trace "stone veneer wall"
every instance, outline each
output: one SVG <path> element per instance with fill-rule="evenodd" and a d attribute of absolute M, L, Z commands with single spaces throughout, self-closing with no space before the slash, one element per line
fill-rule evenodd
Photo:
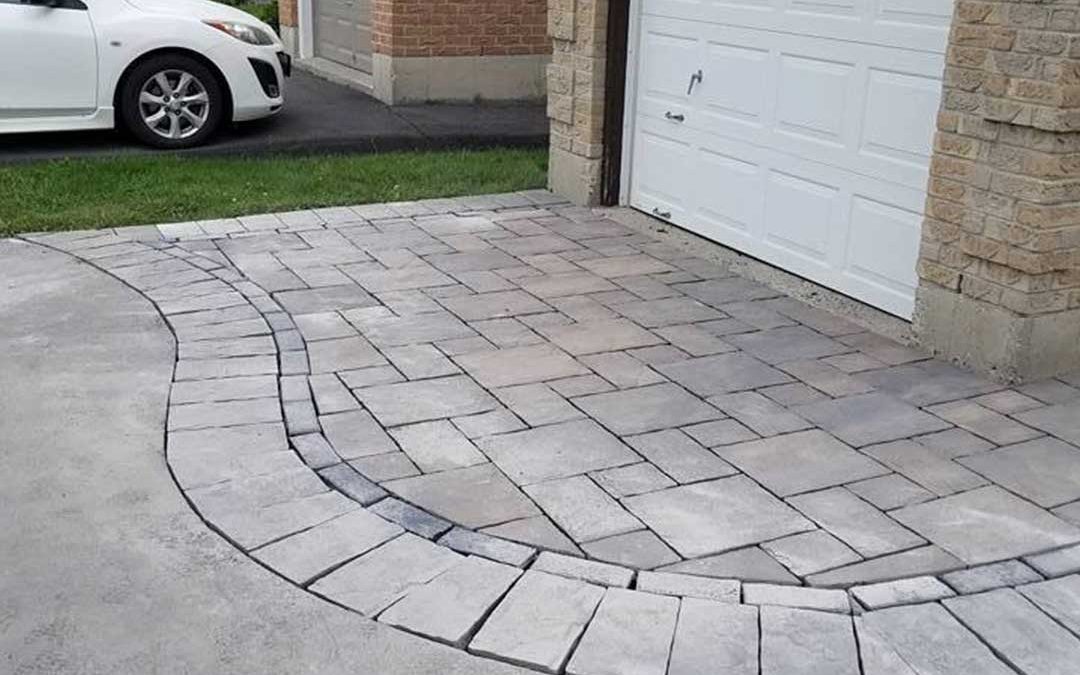
<path fill-rule="evenodd" d="M 1080 57 L 1080 8 L 1074 0 L 1036 3 L 1008 1 L 984 2 L 961 0 L 956 5 L 948 49 L 942 105 L 938 120 L 918 271 L 920 282 L 915 328 L 923 346 L 942 356 L 1011 381 L 1041 377 L 1080 367 Z"/>
<path fill-rule="evenodd" d="M 608 2 L 604 0 L 549 0 L 548 15 L 548 30 L 553 42 L 552 62 L 548 69 L 548 115 L 551 120 L 551 133 L 549 182 L 552 190 L 581 204 L 596 204 L 600 201 L 603 141 Z"/>

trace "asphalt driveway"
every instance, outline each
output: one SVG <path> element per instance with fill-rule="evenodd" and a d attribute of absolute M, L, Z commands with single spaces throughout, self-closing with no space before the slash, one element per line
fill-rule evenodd
<path fill-rule="evenodd" d="M 389 107 L 366 94 L 296 71 L 288 83 L 286 106 L 280 114 L 271 119 L 235 125 L 222 133 L 208 146 L 183 152 L 187 154 L 210 155 L 310 152 L 372 152 L 393 150 L 442 149 L 457 147 L 536 146 L 547 144 L 548 127 L 544 107 L 538 104 L 438 104 Z M 78 157 L 158 152 L 145 148 L 123 133 L 104 131 L 0 136 L 0 163 Z"/>

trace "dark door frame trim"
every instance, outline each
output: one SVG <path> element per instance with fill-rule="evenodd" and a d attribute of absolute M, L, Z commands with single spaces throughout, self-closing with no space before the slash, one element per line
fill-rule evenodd
<path fill-rule="evenodd" d="M 602 136 L 603 147 L 602 156 L 601 203 L 607 206 L 617 205 L 620 199 L 623 152 L 623 138 L 630 16 L 630 0 L 608 0 L 608 13 L 605 82 L 604 130 Z"/>

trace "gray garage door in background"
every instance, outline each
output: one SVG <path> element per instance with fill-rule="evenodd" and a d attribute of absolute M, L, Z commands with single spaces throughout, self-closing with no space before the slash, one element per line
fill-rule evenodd
<path fill-rule="evenodd" d="M 315 32 L 315 47 L 316 55 L 370 74 L 372 70 L 372 0 L 314 0 Z"/>

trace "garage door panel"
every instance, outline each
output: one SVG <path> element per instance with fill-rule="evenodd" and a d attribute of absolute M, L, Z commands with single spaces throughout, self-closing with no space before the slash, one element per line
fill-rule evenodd
<path fill-rule="evenodd" d="M 872 68 L 869 73 L 860 152 L 880 160 L 897 163 L 917 170 L 921 174 L 929 163 L 941 85 L 940 80 L 924 75 Z"/>
<path fill-rule="evenodd" d="M 808 179 L 807 177 L 774 170 L 770 172 L 767 180 L 764 237 L 766 245 L 791 255 L 800 256 L 817 265 L 827 269 L 831 226 L 841 193 L 839 187 Z"/>
<path fill-rule="evenodd" d="M 371 0 L 315 0 L 313 10 L 315 18 L 315 49 L 316 55 L 368 73 L 372 72 L 372 23 Z"/>
<path fill-rule="evenodd" d="M 750 125 L 761 127 L 766 123 L 764 117 L 768 101 L 769 85 L 773 78 L 771 56 L 769 50 L 735 44 L 711 42 L 706 45 L 705 67 L 703 71 L 708 73 L 708 82 L 701 85 L 701 105 L 706 113 L 718 117 L 722 117 L 739 126 Z"/>
<path fill-rule="evenodd" d="M 847 248 L 845 272 L 867 284 L 879 286 L 883 292 L 890 292 L 907 298 L 914 294 L 917 278 L 915 267 L 907 262 L 917 259 L 921 224 L 921 215 L 917 212 L 856 195 L 852 200 L 851 211 L 851 233 Z"/>
<path fill-rule="evenodd" d="M 673 220 L 685 219 L 687 215 L 689 187 L 686 177 L 679 172 L 671 171 L 671 166 L 689 166 L 693 161 L 694 148 L 686 139 L 678 137 L 684 130 L 676 128 L 674 136 L 671 129 L 657 123 L 639 125 L 634 147 L 634 155 L 637 166 L 634 177 L 635 191 L 638 198 L 634 205 L 646 211 L 660 213 Z"/>
<path fill-rule="evenodd" d="M 693 202 L 696 208 L 695 215 L 710 226 L 709 236 L 722 239 L 736 245 L 743 244 L 761 237 L 764 200 L 766 167 L 747 153 L 742 153 L 738 156 L 706 148 L 699 148 L 698 168 L 695 172 Z"/>
<path fill-rule="evenodd" d="M 889 46 L 944 54 L 945 40 L 951 20 L 952 3 L 941 0 L 813 0 L 766 0 L 702 0 L 695 2 L 680 0 L 642 0 L 644 15 L 692 21 L 715 25 L 751 28 L 794 34 L 812 35 L 846 41 Z"/>
<path fill-rule="evenodd" d="M 813 142 L 823 142 L 838 147 L 844 147 L 845 112 L 852 103 L 849 99 L 851 80 L 855 77 L 856 67 L 855 63 L 833 61 L 804 55 L 785 53 L 780 56 L 780 71 L 776 112 L 776 127 L 787 134 L 797 136 Z"/>

